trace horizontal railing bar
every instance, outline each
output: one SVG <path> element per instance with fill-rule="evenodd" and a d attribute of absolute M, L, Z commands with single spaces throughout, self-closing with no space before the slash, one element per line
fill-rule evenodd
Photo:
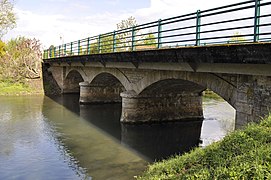
<path fill-rule="evenodd" d="M 174 23 L 178 22 L 182 22 L 186 21 L 191 20 L 193 19 L 194 21 L 195 17 L 190 17 L 188 18 L 183 19 L 179 20 L 171 21 L 165 23 L 161 23 L 161 25 L 165 25 Z"/>
<path fill-rule="evenodd" d="M 261 3 L 260 6 L 260 7 L 264 6 L 269 5 L 271 4 L 271 2 L 263 2 L 265 3 Z"/>
<path fill-rule="evenodd" d="M 178 37 L 190 35 L 195 35 L 196 34 L 194 31 L 193 33 L 189 33 L 177 34 L 169 35 L 161 37 L 163 39 L 167 38 Z"/>
<path fill-rule="evenodd" d="M 218 21 L 210 23 L 203 24 L 199 25 L 202 27 L 205 26 L 214 25 L 227 23 L 234 22 L 243 21 L 252 19 L 255 17 L 250 16 L 252 17 L 242 18 L 234 19 L 222 21 Z"/>
<path fill-rule="evenodd" d="M 197 27 L 195 26 L 185 26 L 187 27 L 176 28 L 167 30 L 163 30 L 161 31 L 162 33 L 174 31 L 183 30 Z"/>
<path fill-rule="evenodd" d="M 201 40 L 204 40 L 217 39 L 231 38 L 234 37 L 246 37 L 255 35 L 253 34 L 246 34 L 244 35 L 237 35 L 233 36 L 235 35 L 225 36 L 219 36 L 213 37 L 209 38 L 211 37 L 205 38 L 201 38 Z"/>
<path fill-rule="evenodd" d="M 196 15 L 196 12 L 192 12 L 194 13 L 184 14 L 186 15 L 177 16 L 165 19 L 162 19 L 161 22 L 168 21 L 175 19 L 177 19 L 190 16 L 195 15 Z"/>
<path fill-rule="evenodd" d="M 231 7 L 238 6 L 251 3 L 256 2 L 254 0 L 251 0 L 247 1 L 234 4 L 227 5 L 214 8 L 206 10 L 201 11 L 201 13 L 206 13 L 207 12 L 214 11 L 222 9 L 230 8 Z"/>
<path fill-rule="evenodd" d="M 245 29 L 250 28 L 255 26 L 253 25 L 249 25 L 247 26 L 243 26 L 228 28 L 218 29 L 205 31 L 201 31 L 201 33 L 208 33 L 222 31 L 228 31 L 232 30 Z"/>

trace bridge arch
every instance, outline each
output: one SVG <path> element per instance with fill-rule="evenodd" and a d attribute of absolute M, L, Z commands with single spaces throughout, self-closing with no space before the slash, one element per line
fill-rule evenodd
<path fill-rule="evenodd" d="M 161 72 L 153 72 L 140 81 L 136 86 L 136 93 L 139 95 L 144 95 L 149 91 L 153 89 L 157 89 L 161 88 L 166 90 L 159 90 L 161 91 L 176 92 L 182 90 L 189 92 L 197 92 L 199 93 L 206 89 L 210 89 L 221 97 L 226 101 L 233 107 L 236 108 L 237 87 L 232 83 L 219 74 L 203 73 L 181 72 L 169 72 L 165 73 Z M 187 89 L 184 87 L 187 86 Z"/>
<path fill-rule="evenodd" d="M 83 76 L 82 78 L 82 73 L 81 73 L 77 70 L 71 69 L 73 70 L 68 71 L 64 79 L 63 84 L 63 93 L 78 93 L 80 92 L 80 88 L 79 83 L 84 81 Z"/>
<path fill-rule="evenodd" d="M 119 79 L 110 73 L 106 72 L 102 72 L 93 76 L 90 82 L 88 82 L 80 83 L 80 102 L 83 103 L 116 103 L 121 102 L 121 100 L 120 93 L 125 91 L 125 88 Z"/>

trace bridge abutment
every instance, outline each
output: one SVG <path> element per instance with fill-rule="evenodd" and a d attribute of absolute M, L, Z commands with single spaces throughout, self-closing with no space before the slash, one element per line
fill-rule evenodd
<path fill-rule="evenodd" d="M 235 107 L 236 111 L 236 127 L 237 129 L 251 122 L 257 122 L 261 120 L 261 118 L 263 118 L 268 115 L 271 110 L 271 77 L 265 76 L 256 76 L 240 75 L 238 79 L 237 96 Z"/>
<path fill-rule="evenodd" d="M 91 104 L 110 103 L 121 103 L 121 99 L 120 94 L 122 91 L 122 87 L 117 85 L 115 86 L 107 86 L 100 84 L 92 84 L 88 82 L 81 82 L 80 84 L 79 82 L 80 88 L 80 97 L 79 102 L 83 104 Z"/>
<path fill-rule="evenodd" d="M 174 121 L 178 121 L 192 119 L 203 119 L 202 100 L 201 94 L 197 93 L 190 93 L 184 92 L 184 93 L 164 95 L 144 96 L 138 95 L 133 91 L 127 91 L 122 93 L 121 92 L 122 102 L 122 109 L 121 122 L 126 123 L 140 123 Z"/>

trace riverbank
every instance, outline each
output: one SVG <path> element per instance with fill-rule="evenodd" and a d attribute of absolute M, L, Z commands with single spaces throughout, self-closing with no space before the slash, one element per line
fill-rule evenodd
<path fill-rule="evenodd" d="M 158 180 L 165 179 L 271 179 L 271 115 L 259 124 L 250 124 L 242 130 L 235 131 L 227 136 L 221 141 L 212 144 L 203 149 L 197 148 L 181 156 L 177 156 L 167 160 L 150 165 L 147 171 L 140 177 L 138 179 Z"/>
<path fill-rule="evenodd" d="M 13 95 L 18 95 L 16 96 L 23 95 L 30 95 L 39 94 L 43 94 L 42 81 L 39 79 L 35 80 L 34 80 L 24 83 L 18 83 L 4 82 L 0 82 L 0 96 Z"/>

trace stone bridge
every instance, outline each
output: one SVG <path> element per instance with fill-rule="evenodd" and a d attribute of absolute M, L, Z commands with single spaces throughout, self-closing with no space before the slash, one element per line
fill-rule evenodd
<path fill-rule="evenodd" d="M 202 92 L 208 88 L 216 93 L 220 96 L 236 109 L 236 129 L 249 122 L 258 121 L 269 113 L 271 106 L 271 43 L 252 43 L 247 44 L 188 47 L 137 51 L 62 57 L 44 60 L 43 67 L 44 88 L 46 94 L 57 93 L 80 93 L 80 103 L 117 103 L 122 102 L 122 109 L 121 122 L 130 123 L 136 123 L 185 120 L 193 118 L 203 119 L 202 100 Z"/>

